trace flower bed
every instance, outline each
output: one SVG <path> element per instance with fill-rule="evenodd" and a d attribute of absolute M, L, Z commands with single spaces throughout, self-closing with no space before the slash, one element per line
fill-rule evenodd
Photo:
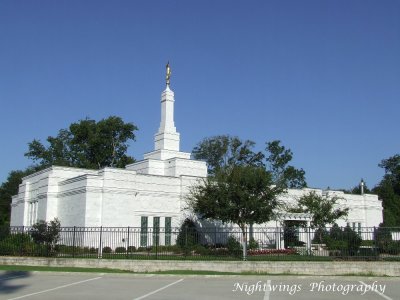
<path fill-rule="evenodd" d="M 248 255 L 290 255 L 297 254 L 296 250 L 294 249 L 258 249 L 256 250 L 248 250 Z"/>

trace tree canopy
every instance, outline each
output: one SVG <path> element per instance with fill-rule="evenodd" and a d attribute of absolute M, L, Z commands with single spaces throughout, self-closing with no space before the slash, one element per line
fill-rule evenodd
<path fill-rule="evenodd" d="M 302 188 L 307 186 L 305 178 L 305 171 L 302 169 L 298 169 L 288 163 L 293 159 L 293 153 L 290 149 L 286 149 L 278 139 L 271 142 L 266 142 L 265 154 L 259 151 L 254 151 L 255 142 L 248 140 L 241 140 L 240 138 L 227 135 L 220 135 L 203 139 L 195 147 L 192 152 L 194 159 L 203 160 L 207 162 L 208 172 L 211 175 L 215 174 L 217 170 L 236 165 L 251 165 L 259 167 L 264 167 L 268 168 L 272 175 L 273 184 L 278 185 L 284 188 Z"/>
<path fill-rule="evenodd" d="M 289 165 L 289 163 L 293 157 L 293 152 L 281 145 L 279 140 L 274 140 L 274 141 L 266 143 L 266 148 L 267 154 L 269 154 L 266 158 L 267 163 L 269 164 L 269 168 L 272 174 L 274 183 L 283 187 L 284 188 L 303 188 L 308 186 L 305 179 L 305 171 L 302 169 L 298 169 L 293 166 Z"/>
<path fill-rule="evenodd" d="M 382 199 L 383 211 L 383 222 L 384 226 L 389 227 L 400 226 L 400 155 L 397 154 L 387 159 L 383 159 L 379 165 L 379 166 L 385 170 L 385 174 L 383 178 L 379 184 L 372 191 L 378 193 L 380 199 Z"/>
<path fill-rule="evenodd" d="M 361 193 L 361 185 L 359 184 L 348 190 L 343 190 L 345 193 L 354 194 L 360 195 Z M 367 184 L 364 181 L 364 185 L 363 189 L 364 193 L 368 194 L 373 192 L 369 189 L 369 188 Z"/>
<path fill-rule="evenodd" d="M 10 218 L 10 211 L 11 197 L 17 194 L 19 185 L 24 177 L 35 172 L 53 165 L 83 168 L 97 169 L 105 167 L 123 167 L 135 161 L 133 157 L 127 155 L 128 143 L 131 140 L 135 140 L 135 132 L 138 128 L 132 123 L 126 123 L 119 117 L 111 116 L 98 122 L 88 118 L 71 124 L 68 129 L 60 129 L 56 137 L 50 136 L 47 139 L 47 146 L 35 139 L 28 144 L 28 150 L 25 155 L 33 160 L 36 164 L 23 171 L 19 170 L 11 171 L 7 179 L 0 187 L 0 226 L 9 224 Z"/>
<path fill-rule="evenodd" d="M 263 166 L 264 155 L 260 152 L 255 152 L 253 150 L 255 143 L 249 140 L 242 140 L 237 137 L 233 137 L 228 135 L 221 135 L 205 138 L 196 145 L 192 152 L 194 159 L 207 161 L 208 173 L 211 175 L 215 174 L 218 170 L 236 165 L 246 165 Z"/>
<path fill-rule="evenodd" d="M 34 167 L 30 167 L 23 171 L 19 170 L 11 171 L 8 176 L 5 182 L 0 185 L 0 226 L 8 225 L 10 221 L 10 211 L 11 207 L 10 207 L 12 196 L 18 193 L 19 184 L 22 182 L 22 178 L 31 174 L 37 171 L 39 169 Z"/>
<path fill-rule="evenodd" d="M 204 219 L 220 220 L 224 223 L 232 223 L 236 224 L 241 228 L 243 237 L 243 257 L 246 258 L 247 233 L 246 226 L 252 224 L 259 224 L 269 221 L 275 215 L 275 210 L 279 204 L 277 197 L 282 191 L 281 187 L 273 186 L 271 174 L 262 167 L 247 165 L 235 165 L 230 168 L 219 169 L 214 175 L 204 179 L 203 183 L 192 188 L 189 197 L 189 203 L 194 212 Z"/>
<path fill-rule="evenodd" d="M 336 196 L 319 195 L 313 191 L 303 196 L 299 199 L 297 204 L 298 206 L 295 210 L 298 212 L 312 213 L 313 217 L 311 226 L 315 228 L 323 228 L 329 224 L 334 224 L 336 220 L 347 216 L 349 209 L 347 208 L 342 208 L 337 206 L 338 202 L 341 198 Z"/>
<path fill-rule="evenodd" d="M 278 201 L 275 197 L 283 190 L 272 185 L 272 181 L 270 173 L 263 168 L 250 166 L 234 166 L 230 172 L 219 171 L 212 177 L 208 177 L 203 184 L 196 186 L 192 191 L 190 198 L 190 202 L 194 211 L 199 214 L 202 218 L 220 220 L 225 223 L 231 222 L 242 226 L 247 224 L 262 223 L 270 220 L 273 214 L 273 210 L 277 207 Z"/>
<path fill-rule="evenodd" d="M 29 149 L 24 155 L 30 158 L 40 166 L 44 168 L 53 165 L 65 166 L 82 168 L 97 169 L 105 167 L 121 167 L 134 162 L 134 158 L 126 154 L 129 140 L 135 140 L 135 132 L 138 128 L 132 123 L 124 123 L 121 117 L 111 116 L 97 122 L 91 119 L 87 119 L 71 124 L 68 129 L 61 129 L 55 137 L 50 136 L 47 138 L 48 146 L 43 145 L 40 141 L 35 139 L 28 144 Z"/>

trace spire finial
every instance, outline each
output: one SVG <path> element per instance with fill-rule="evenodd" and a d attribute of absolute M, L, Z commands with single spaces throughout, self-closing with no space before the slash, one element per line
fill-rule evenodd
<path fill-rule="evenodd" d="M 171 71 L 170 65 L 168 60 L 166 67 L 166 84 L 169 88 L 170 83 Z"/>
<path fill-rule="evenodd" d="M 364 189 L 365 183 L 362 177 L 360 184 L 361 195 L 365 194 L 364 193 Z"/>

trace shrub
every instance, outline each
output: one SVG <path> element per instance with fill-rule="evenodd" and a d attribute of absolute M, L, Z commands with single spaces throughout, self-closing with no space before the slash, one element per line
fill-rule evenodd
<path fill-rule="evenodd" d="M 49 253 L 55 252 L 55 248 L 56 244 L 60 238 L 61 225 L 59 220 L 56 218 L 48 223 L 43 220 L 38 221 L 37 223 L 33 225 L 30 233 L 33 240 L 36 244 L 43 244 L 47 245 Z"/>
<path fill-rule="evenodd" d="M 180 227 L 176 242 L 178 246 L 182 249 L 185 254 L 189 254 L 194 248 L 194 246 L 199 244 L 199 234 L 197 230 L 196 225 L 192 220 L 188 219 L 186 219 Z"/>
<path fill-rule="evenodd" d="M 251 250 L 257 249 L 259 248 L 259 244 L 254 238 L 250 238 L 249 245 L 248 244 L 248 249 Z"/>
<path fill-rule="evenodd" d="M 329 232 L 329 237 L 333 240 L 342 240 L 343 238 L 343 232 L 341 228 L 336 224 L 334 224 Z"/>
<path fill-rule="evenodd" d="M 56 247 L 56 251 L 60 252 L 58 253 L 66 254 L 70 254 L 77 253 L 77 247 L 70 246 L 66 245 L 57 245 Z"/>
<path fill-rule="evenodd" d="M 180 249 L 179 246 L 175 245 L 159 245 L 161 246 L 154 247 L 150 250 L 154 253 L 173 252 L 179 252 Z"/>
<path fill-rule="evenodd" d="M 115 249 L 115 253 L 126 253 L 126 248 L 124 247 L 118 247 Z"/>
<path fill-rule="evenodd" d="M 131 253 L 136 251 L 136 247 L 134 246 L 128 246 L 127 250 L 129 254 L 130 253 Z"/>
<path fill-rule="evenodd" d="M 10 227 L 8 226 L 1 226 L 0 229 L 0 242 L 4 239 L 8 237 L 10 234 Z"/>
<path fill-rule="evenodd" d="M 329 236 L 325 238 L 325 242 L 329 250 L 342 250 L 347 249 L 347 245 L 346 241 L 342 240 L 337 240 L 333 239 Z"/>
<path fill-rule="evenodd" d="M 234 237 L 233 236 L 229 236 L 227 241 L 227 245 L 228 251 L 229 253 L 235 256 L 241 255 L 242 251 L 242 246 L 240 242 Z"/>
<path fill-rule="evenodd" d="M 391 241 L 387 246 L 387 253 L 392 255 L 396 255 L 400 254 L 400 241 Z"/>
<path fill-rule="evenodd" d="M 358 251 L 360 247 L 362 242 L 362 238 L 352 229 L 351 230 L 350 226 L 346 226 L 343 231 L 344 237 L 344 238 L 347 242 L 347 247 L 348 255 L 352 255 L 351 256 L 355 255 Z"/>
<path fill-rule="evenodd" d="M 352 256 L 356 255 L 361 245 L 362 241 L 361 237 L 353 230 L 348 226 L 342 230 L 339 226 L 335 224 L 330 230 L 329 235 L 325 236 L 323 241 L 327 246 L 329 250 L 335 250 L 340 252 L 340 255 L 347 256 Z"/>
<path fill-rule="evenodd" d="M 381 223 L 374 233 L 374 239 L 379 252 L 382 253 L 390 253 L 389 248 L 390 243 L 391 245 L 392 240 L 392 236 L 391 232 L 389 228 L 385 228 L 382 223 Z"/>
<path fill-rule="evenodd" d="M 103 246 L 102 252 L 106 254 L 112 253 L 112 248 L 111 247 L 105 246 L 104 248 Z"/>
<path fill-rule="evenodd" d="M 197 254 L 202 256 L 206 256 L 210 254 L 210 249 L 207 249 L 205 246 L 201 245 L 195 245 L 194 248 L 194 252 Z"/>
<path fill-rule="evenodd" d="M 375 245 L 375 241 L 371 240 L 363 240 L 361 244 L 361 246 L 363 246 L 374 247 Z"/>
<path fill-rule="evenodd" d="M 209 250 L 209 254 L 213 256 L 228 256 L 230 254 L 228 249 L 226 248 L 210 248 L 212 249 L 207 249 Z"/>
<path fill-rule="evenodd" d="M 324 228 L 319 228 L 315 231 L 314 235 L 314 239 L 313 237 L 312 243 L 317 244 L 324 244 L 325 242 L 326 237 L 329 235 L 326 229 Z"/>
<path fill-rule="evenodd" d="M 35 244 L 34 244 L 30 235 L 25 233 L 18 233 L 14 234 L 10 234 L 4 237 L 0 243 L 0 255 L 33 255 L 38 254 L 35 252 L 40 252 L 41 248 L 37 247 L 39 249 L 35 249 Z"/>

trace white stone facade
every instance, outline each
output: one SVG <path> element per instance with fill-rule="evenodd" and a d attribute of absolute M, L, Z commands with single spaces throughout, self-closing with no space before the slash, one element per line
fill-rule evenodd
<path fill-rule="evenodd" d="M 40 220 L 50 221 L 56 217 L 60 220 L 62 226 L 97 227 L 120 227 L 124 226 L 141 227 L 143 218 L 145 217 L 148 228 L 152 228 L 154 219 L 158 221 L 160 227 L 165 227 L 167 221 L 171 223 L 167 226 L 178 227 L 188 214 L 185 199 L 190 187 L 207 176 L 207 167 L 205 162 L 190 159 L 190 153 L 179 152 L 180 137 L 174 125 L 174 92 L 167 87 L 161 96 L 161 120 L 159 129 L 155 136 L 155 151 L 144 154 L 144 160 L 128 165 L 125 169 L 107 168 L 100 170 L 91 170 L 53 166 L 24 178 L 17 195 L 12 198 L 11 226 L 29 226 Z M 337 195 L 344 199 L 339 204 L 351 208 L 347 220 L 339 220 L 339 225 L 343 226 L 349 223 L 354 227 L 367 227 L 378 226 L 382 221 L 382 204 L 376 195 L 351 195 L 336 191 L 325 191 L 318 189 L 293 189 L 281 196 L 281 201 L 294 204 L 296 199 L 313 190 L 318 194 Z M 269 222 L 266 226 L 276 227 L 278 222 Z"/>

